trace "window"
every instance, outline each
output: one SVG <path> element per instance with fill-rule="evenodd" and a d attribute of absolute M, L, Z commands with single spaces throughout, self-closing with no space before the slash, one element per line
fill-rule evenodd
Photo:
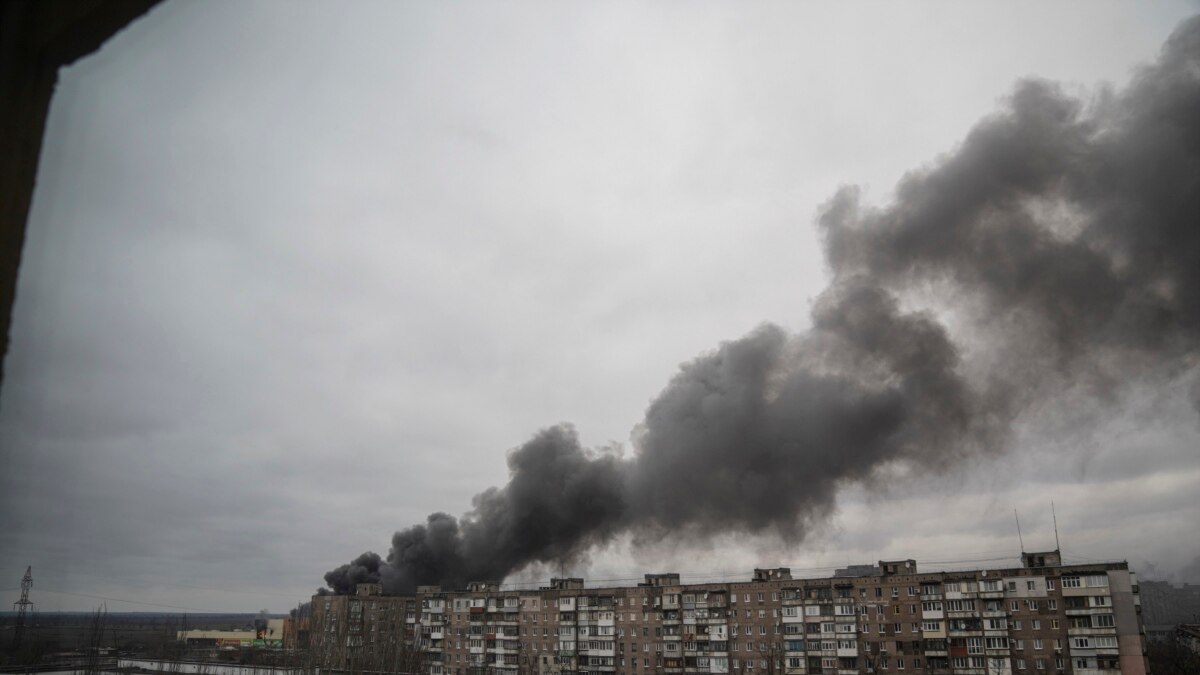
<path fill-rule="evenodd" d="M 1032 630 L 1041 630 L 1041 623 L 1039 619 L 1032 619 L 1031 624 Z"/>
<path fill-rule="evenodd" d="M 1062 584 L 1063 588 L 1081 588 L 1081 581 L 1080 577 L 1076 576 L 1063 576 L 1062 579 Z"/>
<path fill-rule="evenodd" d="M 1033 645 L 1035 650 L 1043 650 L 1043 640 L 1039 638 L 1033 639 Z"/>
<path fill-rule="evenodd" d="M 1093 615 L 1093 627 L 1114 627 L 1114 616 L 1111 614 L 1105 614 L 1101 615 Z"/>
<path fill-rule="evenodd" d="M 1048 609 L 1052 610 L 1056 610 L 1057 608 L 1057 603 L 1055 599 L 1048 599 L 1047 603 L 1048 605 Z"/>
<path fill-rule="evenodd" d="M 1027 580 L 1026 585 L 1027 590 L 1032 591 L 1036 590 L 1036 581 L 1032 580 Z"/>
<path fill-rule="evenodd" d="M 1021 602 L 1017 600 L 1013 600 L 1011 601 L 1010 602 L 1010 610 L 1016 612 L 1014 611 L 1019 611 L 1019 602 Z"/>
<path fill-rule="evenodd" d="M 1052 619 L 1051 622 L 1051 628 L 1055 630 L 1059 629 L 1059 620 L 1057 619 Z"/>
<path fill-rule="evenodd" d="M 1087 587 L 1107 587 L 1109 584 L 1107 575 L 1089 575 L 1087 578 Z"/>
<path fill-rule="evenodd" d="M 1047 579 L 1047 590 L 1055 590 L 1055 581 L 1052 579 Z"/>

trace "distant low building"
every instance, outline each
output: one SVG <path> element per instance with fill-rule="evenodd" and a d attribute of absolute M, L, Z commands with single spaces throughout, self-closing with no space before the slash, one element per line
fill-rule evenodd
<path fill-rule="evenodd" d="M 177 632 L 177 640 L 190 646 L 209 647 L 283 647 L 285 631 L 285 619 L 269 619 L 262 621 L 263 625 L 258 626 L 253 630 L 189 630 Z"/>

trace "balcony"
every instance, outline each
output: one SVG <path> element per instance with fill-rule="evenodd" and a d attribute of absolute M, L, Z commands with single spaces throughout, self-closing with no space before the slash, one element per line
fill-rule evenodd
<path fill-rule="evenodd" d="M 507 655 L 511 654 L 514 655 L 519 653 L 519 648 L 495 647 L 490 647 L 486 650 L 488 654 L 501 655 Z"/>
<path fill-rule="evenodd" d="M 1068 628 L 1068 636 L 1072 637 L 1081 636 L 1116 636 L 1116 627 L 1089 627 L 1087 628 Z"/>

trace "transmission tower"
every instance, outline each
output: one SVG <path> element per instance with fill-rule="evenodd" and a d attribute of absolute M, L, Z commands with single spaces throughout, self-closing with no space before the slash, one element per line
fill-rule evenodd
<path fill-rule="evenodd" d="M 29 593 L 33 582 L 31 572 L 31 566 L 28 566 L 21 582 L 21 593 L 20 600 L 14 603 L 13 608 L 17 614 L 13 642 L 14 650 L 20 646 L 22 639 L 27 615 L 33 606 L 33 602 L 29 601 Z"/>

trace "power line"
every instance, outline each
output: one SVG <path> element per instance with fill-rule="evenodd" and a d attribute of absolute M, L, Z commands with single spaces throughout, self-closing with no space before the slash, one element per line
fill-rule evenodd
<path fill-rule="evenodd" d="M 41 591 L 62 595 L 91 598 L 106 601 L 117 602 L 136 605 L 148 606 L 189 611 L 207 613 L 232 613 L 230 612 L 223 612 L 216 610 L 149 602 L 104 596 L 82 593 L 68 592 L 42 588 Z"/>
<path fill-rule="evenodd" d="M 294 595 L 255 590 L 249 591 L 224 588 L 215 588 L 198 586 L 176 582 L 167 578 L 160 586 L 170 589 L 185 589 L 246 595 L 250 594 L 276 597 L 296 600 Z M 68 570 L 60 568 L 38 566 L 41 572 L 49 571 L 68 576 L 82 576 L 104 580 L 121 579 L 135 581 L 141 581 L 143 579 L 130 575 L 105 574 L 92 572 Z"/>

